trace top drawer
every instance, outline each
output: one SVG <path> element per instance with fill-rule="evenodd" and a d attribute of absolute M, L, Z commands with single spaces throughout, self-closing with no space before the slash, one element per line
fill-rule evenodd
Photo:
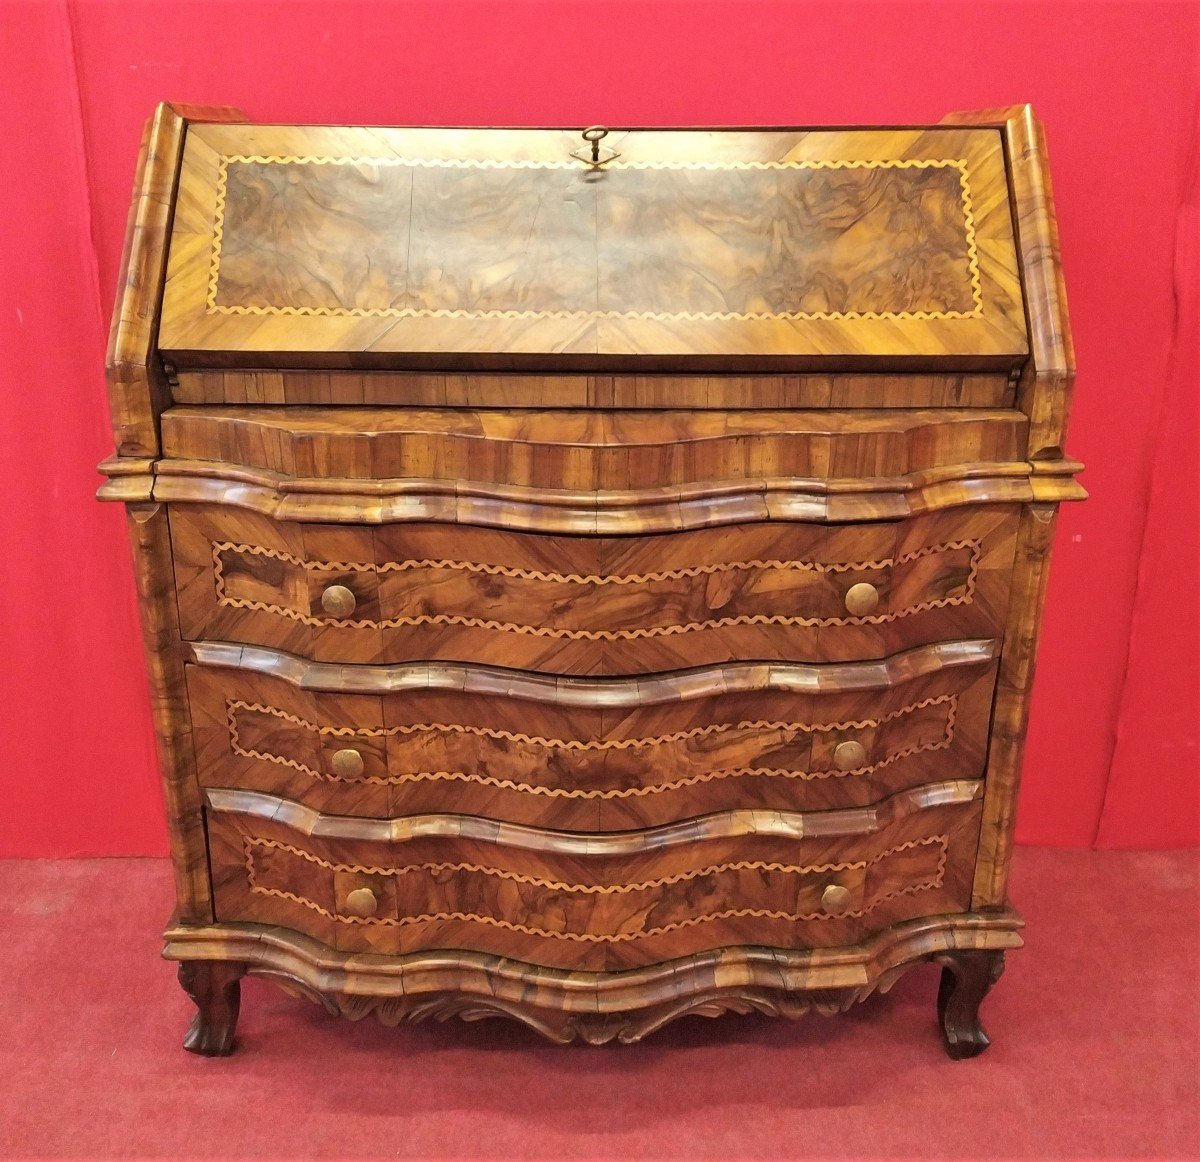
<path fill-rule="evenodd" d="M 994 128 L 613 132 L 594 166 L 577 132 L 558 130 L 456 130 L 194 124 L 187 129 L 157 346 L 177 370 L 180 400 L 453 403 L 458 372 L 505 372 L 469 387 L 472 405 L 543 406 L 558 388 L 543 373 L 565 373 L 566 406 L 755 406 L 760 389 L 768 406 L 1004 405 L 1005 376 L 1025 363 L 1029 352 L 1002 137 Z M 278 371 L 279 379 L 260 379 L 253 369 Z M 736 377 L 713 386 L 712 373 Z"/>

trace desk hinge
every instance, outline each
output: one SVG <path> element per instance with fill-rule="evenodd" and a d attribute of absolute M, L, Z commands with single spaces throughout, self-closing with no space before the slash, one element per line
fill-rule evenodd
<path fill-rule="evenodd" d="M 165 377 L 168 384 L 172 389 L 179 388 L 179 383 L 178 370 L 175 364 L 166 358 L 162 358 L 161 361 Z"/>

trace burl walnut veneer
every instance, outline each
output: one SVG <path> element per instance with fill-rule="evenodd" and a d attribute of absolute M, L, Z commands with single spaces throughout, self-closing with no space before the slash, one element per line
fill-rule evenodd
<path fill-rule="evenodd" d="M 100 496 L 127 505 L 170 825 L 178 904 L 165 946 L 198 1010 L 185 1045 L 206 1055 L 231 1050 L 242 974 L 260 975 L 350 1018 L 515 1017 L 557 1041 L 633 1041 L 688 1013 L 840 1011 L 926 959 L 944 965 L 937 1010 L 950 1056 L 972 1056 L 988 1045 L 976 1013 L 1021 925 L 1006 899 L 1014 810 L 1050 544 L 1058 503 L 1084 496 L 1062 444 L 1074 367 L 1041 129 L 1028 107 L 961 115 L 929 128 L 699 131 L 453 130 L 250 125 L 232 110 L 161 105 L 144 136 L 108 361 L 116 449 Z"/>

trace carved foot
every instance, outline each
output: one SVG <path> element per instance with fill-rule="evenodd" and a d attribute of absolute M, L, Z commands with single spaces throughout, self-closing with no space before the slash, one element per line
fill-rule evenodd
<path fill-rule="evenodd" d="M 184 1039 L 184 1049 L 205 1056 L 225 1056 L 231 1052 L 240 1003 L 240 979 L 246 970 L 246 964 L 238 962 L 203 961 L 181 961 L 178 970 L 180 984 L 198 1008 Z"/>
<path fill-rule="evenodd" d="M 949 952 L 935 958 L 943 965 L 937 1004 L 938 1017 L 947 1053 L 953 1059 L 958 1060 L 978 1056 L 991 1042 L 979 1021 L 978 1010 L 984 998 L 1003 972 L 1005 954 L 1001 951 L 972 951 Z"/>

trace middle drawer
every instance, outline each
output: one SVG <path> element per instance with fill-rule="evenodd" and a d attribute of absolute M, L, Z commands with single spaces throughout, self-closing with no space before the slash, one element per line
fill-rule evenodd
<path fill-rule="evenodd" d="M 284 522 L 232 507 L 175 504 L 170 515 L 183 637 L 275 647 L 315 661 L 369 663 L 446 660 L 573 674 L 620 674 L 656 672 L 739 659 L 825 661 L 877 658 L 930 641 L 1000 635 L 1013 559 L 1017 512 L 1013 506 L 960 507 L 898 522 L 840 525 L 778 522 L 728 526 L 639 537 L 559 536 L 428 523 L 362 526 Z"/>
<path fill-rule="evenodd" d="M 882 662 L 835 665 L 737 665 L 645 678 L 556 680 L 501 671 L 478 671 L 455 678 L 460 688 L 434 688 L 438 676 L 418 667 L 405 689 L 380 695 L 314 691 L 266 673 L 189 664 L 187 678 L 198 771 L 205 787 L 253 790 L 287 797 L 318 811 L 380 818 L 451 812 L 580 831 L 605 831 L 644 827 L 747 807 L 803 811 L 865 806 L 920 784 L 979 777 L 983 770 L 997 653 L 994 640 L 925 646 Z"/>

